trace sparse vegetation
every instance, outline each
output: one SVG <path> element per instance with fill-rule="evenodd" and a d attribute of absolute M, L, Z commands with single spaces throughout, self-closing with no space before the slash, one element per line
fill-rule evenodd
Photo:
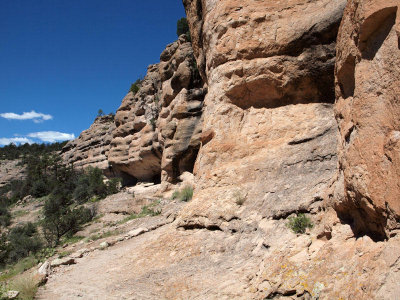
<path fill-rule="evenodd" d="M 122 233 L 121 232 L 120 230 L 110 230 L 112 231 L 107 231 L 100 234 L 95 234 L 90 236 L 89 239 L 89 240 L 94 241 L 104 238 L 105 238 L 109 237 L 114 236 Z"/>
<path fill-rule="evenodd" d="M 236 204 L 240 206 L 244 204 L 246 200 L 246 196 L 241 193 L 240 191 L 236 191 L 233 196 L 234 196 L 235 202 Z"/>
<path fill-rule="evenodd" d="M 186 18 L 182 18 L 177 21 L 177 33 L 178 37 L 183 34 L 185 34 L 188 40 L 191 41 L 191 38 L 189 26 Z"/>
<path fill-rule="evenodd" d="M 143 80 L 143 79 L 140 78 L 135 81 L 135 82 L 131 84 L 130 91 L 131 92 L 135 95 L 139 90 L 142 84 Z"/>
<path fill-rule="evenodd" d="M 26 224 L 15 227 L 11 229 L 7 237 L 6 245 L 7 257 L 3 263 L 12 263 L 17 261 L 20 259 L 36 253 L 41 249 L 42 243 L 40 237 L 38 233 L 37 226 L 32 223 L 26 223 Z"/>
<path fill-rule="evenodd" d="M 60 155 L 46 152 L 35 155 L 27 155 L 22 157 L 22 162 L 26 167 L 26 179 L 15 181 L 0 189 L 0 224 L 5 227 L 10 224 L 12 217 L 25 215 L 26 211 L 22 210 L 15 211 L 14 216 L 9 213 L 9 207 L 28 195 L 41 199 L 44 204 L 42 211 L 43 217 L 39 224 L 28 223 L 14 228 L 2 234 L 0 241 L 0 265 L 4 266 L 25 257 L 38 253 L 46 245 L 51 248 L 59 244 L 61 238 L 68 238 L 73 236 L 83 225 L 92 220 L 96 213 L 95 206 L 84 204 L 94 197 L 100 200 L 108 195 L 118 192 L 120 185 L 120 179 L 115 178 L 104 183 L 102 171 L 97 168 L 90 168 L 85 172 L 75 170 L 72 166 L 63 165 Z M 37 229 L 38 224 L 42 229 Z"/>
<path fill-rule="evenodd" d="M 27 277 L 21 277 L 21 273 L 37 265 L 39 261 L 43 261 L 56 254 L 56 246 L 60 244 L 67 244 L 76 243 L 85 237 L 73 235 L 85 225 L 93 220 L 96 214 L 96 205 L 87 202 L 97 201 L 120 190 L 121 181 L 118 177 L 105 181 L 102 171 L 97 168 L 89 168 L 84 171 L 76 170 L 72 166 L 64 164 L 60 156 L 53 151 L 60 150 L 64 143 L 55 146 L 19 146 L 11 145 L 0 149 L 0 159 L 9 159 L 20 158 L 20 165 L 25 167 L 25 177 L 20 180 L 16 180 L 0 188 L 0 224 L 3 228 L 0 235 L 0 270 L 4 272 L 0 273 L 0 285 L 6 291 L 12 286 L 21 293 L 18 299 L 33 299 L 38 283 Z M 23 209 L 20 204 L 29 207 L 38 205 L 43 204 L 43 208 L 37 210 L 41 215 L 40 221 L 36 223 L 24 223 L 11 228 L 5 228 L 12 223 L 13 218 L 24 216 L 30 213 L 28 209 Z M 119 234 L 119 231 L 109 231 L 95 237 L 101 238 Z M 67 256 L 70 252 L 66 250 L 59 253 L 59 257 Z M 2 150 L 11 149 L 10 155 Z M 9 209 L 16 206 L 12 214 Z M 99 115 L 103 113 L 99 111 Z"/>
<path fill-rule="evenodd" d="M 119 222 L 117 223 L 122 224 L 128 222 L 128 221 L 136 219 L 141 218 L 148 216 L 156 216 L 161 214 L 161 210 L 159 209 L 155 210 L 153 207 L 159 203 L 157 201 L 152 204 L 147 206 L 143 206 L 141 212 L 138 214 L 132 214 L 125 218 Z"/>
<path fill-rule="evenodd" d="M 101 117 L 104 116 L 104 111 L 101 109 L 99 109 L 97 115 L 97 117 Z"/>
<path fill-rule="evenodd" d="M 37 292 L 38 287 L 38 283 L 32 275 L 28 274 L 27 274 L 17 278 L 10 283 L 10 289 L 13 290 L 19 291 L 18 299 L 25 300 L 32 300 L 34 299 Z"/>
<path fill-rule="evenodd" d="M 150 119 L 150 123 L 153 129 L 154 131 L 156 127 L 156 121 L 154 117 Z"/>
<path fill-rule="evenodd" d="M 290 217 L 289 219 L 289 223 L 286 225 L 295 233 L 301 234 L 305 233 L 307 228 L 310 228 L 310 230 L 313 226 L 313 224 L 309 217 L 308 217 L 304 214 L 300 213 L 294 217 Z"/>
<path fill-rule="evenodd" d="M 11 221 L 11 215 L 9 211 L 8 207 L 1 205 L 0 208 L 0 226 L 6 227 L 6 226 L 10 225 Z"/>
<path fill-rule="evenodd" d="M 187 202 L 191 200 L 193 196 L 193 187 L 189 186 L 185 186 L 183 189 L 174 191 L 174 192 L 172 195 L 172 199 L 179 199 L 180 201 Z"/>
<path fill-rule="evenodd" d="M 18 261 L 17 263 L 10 265 L 7 266 L 7 272 L 2 272 L 4 273 L 0 275 L 0 282 L 6 281 L 7 280 L 25 271 L 30 269 L 35 266 L 39 263 L 39 259 L 32 255 L 28 257 L 26 257 Z"/>
<path fill-rule="evenodd" d="M 67 256 L 71 254 L 73 252 L 71 251 L 63 251 L 59 253 L 58 256 L 60 258 L 66 257 Z"/>

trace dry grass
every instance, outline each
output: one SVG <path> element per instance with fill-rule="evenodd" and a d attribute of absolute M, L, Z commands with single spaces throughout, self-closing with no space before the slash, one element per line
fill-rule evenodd
<path fill-rule="evenodd" d="M 38 287 L 38 283 L 36 279 L 32 275 L 28 274 L 26 274 L 18 277 L 13 280 L 9 285 L 9 290 L 14 290 L 19 291 L 20 295 L 19 293 L 18 299 L 25 300 L 33 300 L 37 292 Z"/>

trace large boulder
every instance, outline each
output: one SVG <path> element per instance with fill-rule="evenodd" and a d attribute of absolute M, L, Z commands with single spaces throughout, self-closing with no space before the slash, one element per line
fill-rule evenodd
<path fill-rule="evenodd" d="M 350 0 L 347 6 L 338 36 L 336 74 L 336 118 L 338 122 L 341 136 L 339 151 L 341 177 L 344 182 L 345 197 L 335 203 L 335 207 L 345 221 L 350 223 L 357 235 L 369 234 L 375 240 L 387 239 L 393 229 L 399 228 L 400 212 L 400 86 L 400 3 L 396 0 L 379 1 L 365 0 Z"/>

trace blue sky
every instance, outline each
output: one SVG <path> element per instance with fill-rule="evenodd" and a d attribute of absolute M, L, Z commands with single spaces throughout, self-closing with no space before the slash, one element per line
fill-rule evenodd
<path fill-rule="evenodd" d="M 0 0 L 0 146 L 11 142 L 53 142 L 76 137 L 91 125 L 100 108 L 106 113 L 115 112 L 132 83 L 138 78 L 146 75 L 147 65 L 159 62 L 159 56 L 167 44 L 176 40 L 176 21 L 185 15 L 181 0 L 149 0 L 145 1 L 131 0 Z"/>

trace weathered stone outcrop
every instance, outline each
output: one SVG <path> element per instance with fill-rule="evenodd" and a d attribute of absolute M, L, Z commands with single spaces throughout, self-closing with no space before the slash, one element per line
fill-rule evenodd
<path fill-rule="evenodd" d="M 20 180 L 24 178 L 25 176 L 25 167 L 20 165 L 21 160 L 0 160 L 0 187 L 9 183 L 14 180 Z"/>
<path fill-rule="evenodd" d="M 399 227 L 400 212 L 400 100 L 400 3 L 396 0 L 380 1 L 364 0 L 350 0 L 347 6 L 338 36 L 336 76 L 336 93 L 337 97 L 336 116 L 340 130 L 340 140 L 339 155 L 341 178 L 344 182 L 345 197 L 334 204 L 343 219 L 351 224 L 356 234 L 368 234 L 375 239 L 383 239 L 390 236 L 390 231 Z"/>
<path fill-rule="evenodd" d="M 115 170 L 126 177 L 130 176 L 132 181 L 165 181 L 174 182 L 185 171 L 192 171 L 200 144 L 201 122 L 201 115 L 205 91 L 198 73 L 191 45 L 183 34 L 177 42 L 168 45 L 161 55 L 159 64 L 151 65 L 136 94 L 128 92 L 116 114 L 116 128 L 113 133 L 109 160 Z"/>
<path fill-rule="evenodd" d="M 104 115 L 96 118 L 94 122 L 90 127 L 90 128 L 82 132 L 78 138 L 67 143 L 61 151 L 61 155 L 65 163 L 72 164 L 79 169 L 90 167 L 97 167 L 103 170 L 104 173 L 109 176 L 113 176 L 112 170 L 110 169 L 108 161 L 108 153 L 110 148 L 110 144 L 112 136 L 112 132 L 115 128 L 113 115 Z"/>
<path fill-rule="evenodd" d="M 181 215 L 181 225 L 185 227 L 205 223 L 223 226 L 225 220 L 244 217 L 257 211 L 261 218 L 283 218 L 294 212 L 316 210 L 321 204 L 325 190 L 336 171 L 337 162 L 336 151 L 337 126 L 333 115 L 334 85 L 335 41 L 345 1 L 318 1 L 219 1 L 184 1 L 193 38 L 195 55 L 208 85 L 208 93 L 205 100 L 203 131 L 204 142 L 195 165 L 195 173 L 197 181 L 195 198 Z M 247 198 L 245 209 L 238 215 L 235 196 L 239 192 Z"/>

